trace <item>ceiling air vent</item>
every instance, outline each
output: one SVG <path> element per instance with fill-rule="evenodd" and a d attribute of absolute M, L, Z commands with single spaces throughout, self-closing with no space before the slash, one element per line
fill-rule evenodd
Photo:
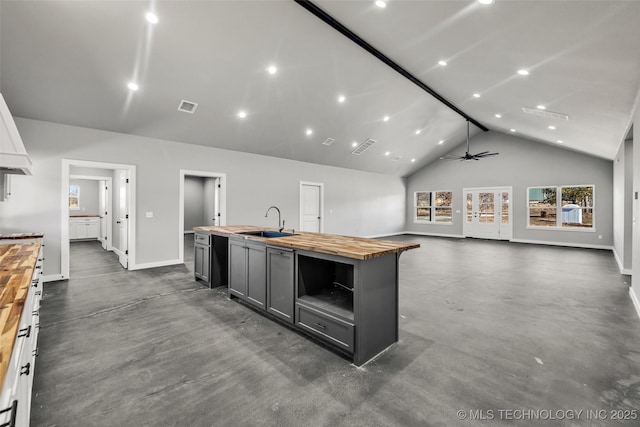
<path fill-rule="evenodd" d="M 364 153 L 369 147 L 373 145 L 376 141 L 372 139 L 369 138 L 355 148 L 352 152 L 352 154 L 356 155 L 360 155 Z"/>
<path fill-rule="evenodd" d="M 335 142 L 335 139 L 333 138 L 328 138 L 321 144 L 328 146 L 329 146 Z"/>
<path fill-rule="evenodd" d="M 192 102 L 184 100 L 182 100 L 179 105 L 178 110 L 184 112 L 193 114 L 195 111 L 198 105 L 197 103 Z"/>
<path fill-rule="evenodd" d="M 555 112 L 548 111 L 535 108 L 522 107 L 523 112 L 530 114 L 539 116 L 547 118 L 551 118 L 563 120 L 569 120 L 569 116 L 566 114 Z"/>

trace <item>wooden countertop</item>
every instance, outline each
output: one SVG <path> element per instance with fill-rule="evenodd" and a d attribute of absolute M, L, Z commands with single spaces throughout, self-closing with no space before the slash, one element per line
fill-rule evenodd
<path fill-rule="evenodd" d="M 9 244 L 0 244 L 0 386 L 2 385 L 11 356 L 23 308 L 27 297 L 40 248 L 40 243 L 11 243 Z"/>
<path fill-rule="evenodd" d="M 416 243 L 384 240 L 336 235 L 321 233 L 295 231 L 295 236 L 272 238 L 265 238 L 257 236 L 238 235 L 239 232 L 262 230 L 278 231 L 276 229 L 246 225 L 238 225 L 236 226 L 208 226 L 194 227 L 193 230 L 226 237 L 244 238 L 248 240 L 259 241 L 277 246 L 310 251 L 341 256 L 349 258 L 364 260 L 399 252 L 421 247 Z"/>
<path fill-rule="evenodd" d="M 0 240 L 13 240 L 28 239 L 43 238 L 45 234 L 41 233 L 16 233 L 12 234 L 0 234 Z"/>

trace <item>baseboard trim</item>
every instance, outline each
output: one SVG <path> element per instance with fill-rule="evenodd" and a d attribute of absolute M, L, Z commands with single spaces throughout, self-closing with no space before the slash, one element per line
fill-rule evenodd
<path fill-rule="evenodd" d="M 608 250 L 613 251 L 614 248 L 612 246 L 602 245 L 587 244 L 573 243 L 560 242 L 548 241 L 528 240 L 524 239 L 511 239 L 510 242 L 517 243 L 535 244 L 542 245 L 569 247 L 592 249 Z"/>
<path fill-rule="evenodd" d="M 43 282 L 51 282 L 56 281 L 65 280 L 62 274 L 57 274 L 53 275 L 44 275 L 42 278 Z"/>
<path fill-rule="evenodd" d="M 422 236 L 438 237 L 453 238 L 463 239 L 466 237 L 463 235 L 450 234 L 436 233 L 418 232 L 416 231 L 407 231 L 401 234 L 417 235 Z"/>
<path fill-rule="evenodd" d="M 635 288 L 631 287 L 629 289 L 629 294 L 637 313 L 639 318 L 640 318 L 640 302 L 635 294 L 635 293 L 633 289 Z"/>
<path fill-rule="evenodd" d="M 128 270 L 132 271 L 135 270 L 139 270 L 151 268 L 161 267 L 174 265 L 183 264 L 179 259 L 173 259 L 175 260 L 170 260 L 155 262 L 139 264 L 131 265 L 129 266 Z"/>
<path fill-rule="evenodd" d="M 633 270 L 629 269 L 625 269 L 621 260 L 619 257 L 617 252 L 614 247 L 612 251 L 613 251 L 614 257 L 618 265 L 621 274 L 627 275 L 631 275 Z"/>
<path fill-rule="evenodd" d="M 364 238 L 373 238 L 371 239 L 388 237 L 403 235 L 409 233 L 405 232 L 401 231 L 401 232 L 390 233 L 380 234 L 376 235 L 364 236 Z"/>
<path fill-rule="evenodd" d="M 184 230 L 184 234 L 193 234 L 196 232 L 193 230 Z"/>

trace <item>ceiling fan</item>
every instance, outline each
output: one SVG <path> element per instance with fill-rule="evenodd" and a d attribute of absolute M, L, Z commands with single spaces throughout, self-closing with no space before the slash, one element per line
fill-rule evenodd
<path fill-rule="evenodd" d="M 469 120 L 467 120 L 467 149 L 464 155 L 462 156 L 449 154 L 439 158 L 442 160 L 459 160 L 461 161 L 478 160 L 486 157 L 498 155 L 500 153 L 490 153 L 489 151 L 485 151 L 480 153 L 474 154 L 470 154 L 469 150 Z"/>

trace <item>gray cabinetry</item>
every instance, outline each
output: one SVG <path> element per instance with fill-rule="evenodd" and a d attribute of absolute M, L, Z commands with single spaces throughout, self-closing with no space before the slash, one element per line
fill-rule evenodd
<path fill-rule="evenodd" d="M 259 243 L 247 242 L 237 239 L 229 239 L 229 295 L 239 297 L 260 308 L 266 309 L 266 245 Z"/>
<path fill-rule="evenodd" d="M 211 284 L 211 265 L 210 261 L 211 257 L 211 235 L 207 233 L 195 233 L 194 240 L 194 248 L 195 252 L 194 265 L 194 274 L 196 279 L 204 282 L 210 286 Z"/>
<path fill-rule="evenodd" d="M 273 247 L 267 247 L 267 311 L 273 315 L 289 323 L 294 323 L 294 280 L 295 276 L 294 265 L 294 254 L 293 250 Z"/>

